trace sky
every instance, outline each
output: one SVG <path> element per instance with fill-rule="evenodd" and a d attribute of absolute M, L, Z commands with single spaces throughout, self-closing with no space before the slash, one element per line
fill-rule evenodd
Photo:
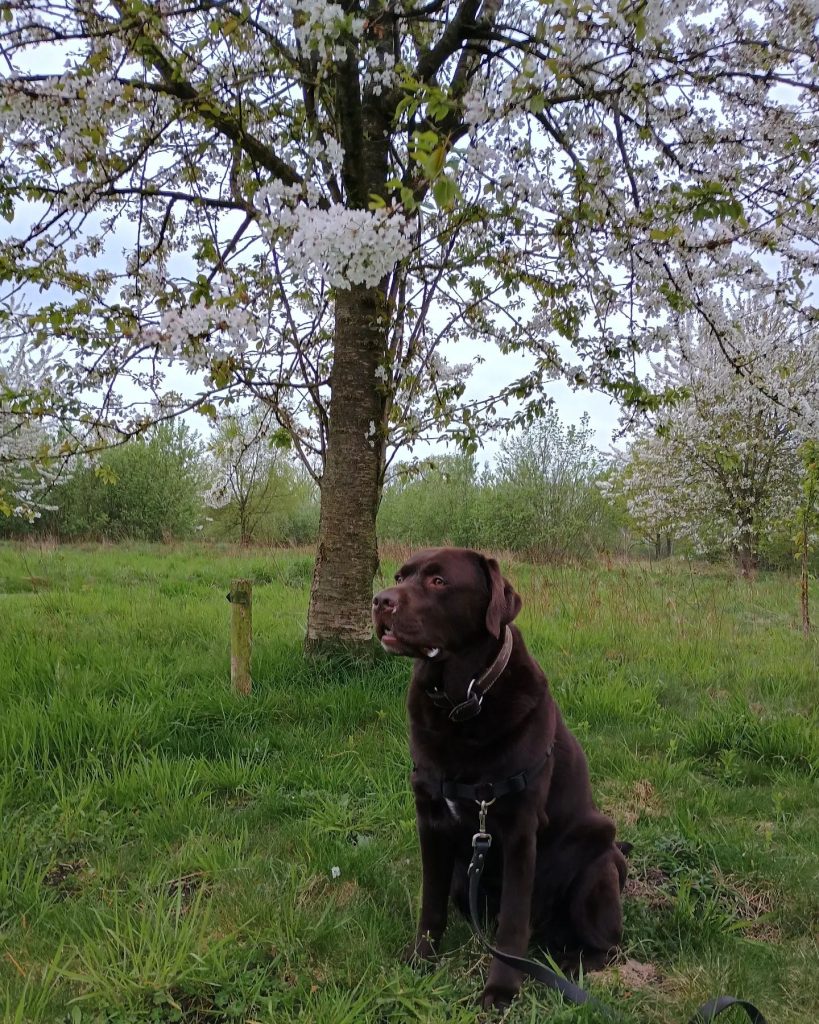
<path fill-rule="evenodd" d="M 563 380 L 549 382 L 544 395 L 553 399 L 555 408 L 563 424 L 577 425 L 586 412 L 590 417 L 590 425 L 594 431 L 595 443 L 600 450 L 606 451 L 610 448 L 613 436 L 618 427 L 619 407 L 613 400 L 600 393 L 587 390 L 572 390 Z M 504 355 L 494 349 L 485 348 L 483 352 L 486 361 L 474 368 L 467 394 L 476 396 L 488 394 L 497 387 L 500 379 L 507 380 L 523 374 L 529 368 L 530 359 L 522 354 Z M 487 451 L 492 451 L 497 442 L 493 441 L 487 447 Z"/>

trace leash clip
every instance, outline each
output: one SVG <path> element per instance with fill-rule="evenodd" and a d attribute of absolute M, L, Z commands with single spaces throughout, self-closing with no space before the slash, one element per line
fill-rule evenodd
<path fill-rule="evenodd" d="M 486 818 L 488 808 L 495 802 L 495 798 L 489 801 L 483 800 L 480 801 L 479 812 L 479 831 L 476 835 L 488 836 L 486 829 Z M 475 844 L 475 839 L 477 836 L 473 838 L 473 847 Z"/>
<path fill-rule="evenodd" d="M 492 842 L 492 837 L 486 830 L 486 819 L 488 807 L 496 801 L 493 799 L 490 801 L 483 800 L 475 802 L 479 804 L 479 830 L 473 835 L 472 842 L 472 847 L 476 852 L 475 856 L 485 856 Z"/>

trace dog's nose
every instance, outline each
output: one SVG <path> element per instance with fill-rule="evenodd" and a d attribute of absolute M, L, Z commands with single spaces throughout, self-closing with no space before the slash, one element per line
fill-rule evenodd
<path fill-rule="evenodd" d="M 397 603 L 396 597 L 389 590 L 385 590 L 374 596 L 372 604 L 375 610 L 381 610 L 391 612 L 395 610 Z"/>

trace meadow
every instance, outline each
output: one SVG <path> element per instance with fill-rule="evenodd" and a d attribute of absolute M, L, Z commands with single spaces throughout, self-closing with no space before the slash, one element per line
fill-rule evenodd
<path fill-rule="evenodd" d="M 464 921 L 452 920 L 440 966 L 422 974 L 398 963 L 397 954 L 413 931 L 420 877 L 405 735 L 404 698 L 410 663 L 375 653 L 370 661 L 304 662 L 301 651 L 311 569 L 310 553 L 208 546 L 4 545 L 0 549 L 0 1000 L 3 1022 L 346 1024 L 471 1023 L 490 1019 L 475 1007 L 486 962 Z M 727 569 L 679 563 L 534 566 L 502 562 L 524 599 L 519 625 L 548 674 L 567 721 L 586 748 L 598 801 L 634 846 L 626 902 L 626 934 L 618 964 L 584 981 L 631 1024 L 684 1023 L 698 1003 L 716 992 L 740 993 L 758 1004 L 772 1024 L 811 1024 L 819 1018 L 819 682 L 819 639 L 800 635 L 797 580 L 779 573 L 744 582 Z M 230 693 L 227 588 L 236 575 L 254 580 L 254 693 L 244 700 Z M 594 1021 L 595 1012 L 564 1005 L 543 989 L 529 985 L 504 1019 L 510 1023 Z"/>

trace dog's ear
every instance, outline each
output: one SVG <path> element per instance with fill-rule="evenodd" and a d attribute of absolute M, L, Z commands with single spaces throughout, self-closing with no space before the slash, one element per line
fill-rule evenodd
<path fill-rule="evenodd" d="M 492 558 L 484 558 L 490 586 L 490 598 L 486 616 L 486 627 L 489 633 L 498 638 L 503 627 L 515 619 L 522 607 L 522 600 L 509 582 L 502 575 L 497 561 Z"/>

